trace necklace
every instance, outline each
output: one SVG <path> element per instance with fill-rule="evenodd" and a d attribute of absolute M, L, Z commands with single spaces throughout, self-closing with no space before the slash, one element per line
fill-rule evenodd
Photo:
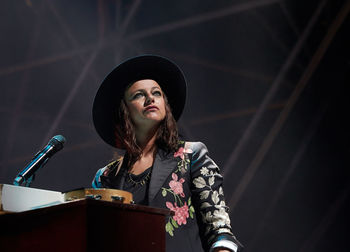
<path fill-rule="evenodd" d="M 135 187 L 139 185 L 141 186 L 145 185 L 148 180 L 150 179 L 151 169 L 152 168 L 149 168 L 146 176 L 142 177 L 144 178 L 138 181 L 135 181 L 132 177 L 132 175 L 129 171 L 128 174 L 128 182 L 132 184 Z"/>

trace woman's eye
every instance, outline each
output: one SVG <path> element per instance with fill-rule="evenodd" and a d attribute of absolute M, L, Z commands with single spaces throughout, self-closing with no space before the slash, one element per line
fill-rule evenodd
<path fill-rule="evenodd" d="M 141 93 L 136 93 L 133 97 L 133 99 L 137 99 L 143 96 L 143 94 Z"/>
<path fill-rule="evenodd" d="M 160 91 L 156 91 L 152 93 L 154 94 L 153 95 L 157 96 L 161 96 L 162 95 Z"/>

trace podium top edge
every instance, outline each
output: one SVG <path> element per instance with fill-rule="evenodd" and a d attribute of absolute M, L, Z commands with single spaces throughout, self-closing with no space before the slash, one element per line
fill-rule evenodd
<path fill-rule="evenodd" d="M 116 209 L 134 212 L 143 212 L 148 214 L 168 216 L 173 214 L 173 212 L 167 209 L 153 207 L 141 205 L 120 203 L 116 202 L 111 202 L 102 200 L 86 199 L 79 199 L 51 206 L 36 209 L 20 212 L 6 212 L 0 215 L 0 220 L 7 217 L 11 218 L 11 216 L 15 217 L 26 216 L 30 215 L 31 216 L 42 215 L 40 214 L 65 210 L 66 209 L 77 208 L 82 207 L 87 209 L 99 207 L 100 208 L 114 208 Z"/>

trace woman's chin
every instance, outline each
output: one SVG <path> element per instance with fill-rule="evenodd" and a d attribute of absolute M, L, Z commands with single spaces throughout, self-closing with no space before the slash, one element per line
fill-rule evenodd
<path fill-rule="evenodd" d="M 165 118 L 157 114 L 153 113 L 150 113 L 145 115 L 145 119 L 148 121 L 160 122 Z"/>
<path fill-rule="evenodd" d="M 140 122 L 135 124 L 139 126 L 138 127 L 142 128 L 147 127 L 151 127 L 158 126 L 163 120 L 162 118 L 158 117 L 146 117 Z"/>

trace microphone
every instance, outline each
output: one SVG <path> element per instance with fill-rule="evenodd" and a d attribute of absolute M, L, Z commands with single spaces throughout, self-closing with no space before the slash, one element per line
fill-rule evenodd
<path fill-rule="evenodd" d="M 36 154 L 31 161 L 17 176 L 14 180 L 13 184 L 19 186 L 26 182 L 26 186 L 29 186 L 36 171 L 40 168 L 45 165 L 49 158 L 58 151 L 62 149 L 63 145 L 66 141 L 66 139 L 61 135 L 57 135 L 52 138 L 44 149 Z"/>

